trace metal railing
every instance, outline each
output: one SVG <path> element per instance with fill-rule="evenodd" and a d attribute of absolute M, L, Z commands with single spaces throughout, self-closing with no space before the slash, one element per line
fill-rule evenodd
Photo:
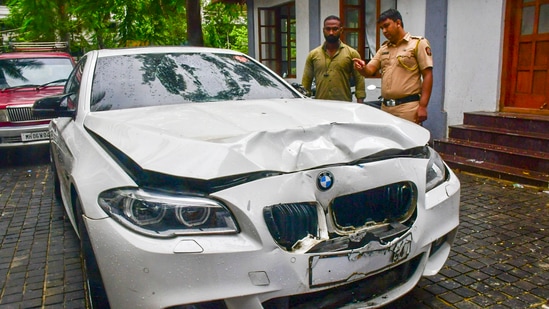
<path fill-rule="evenodd" d="M 4 51 L 7 52 L 49 52 L 56 51 L 69 52 L 69 46 L 68 42 L 10 42 L 4 45 Z"/>

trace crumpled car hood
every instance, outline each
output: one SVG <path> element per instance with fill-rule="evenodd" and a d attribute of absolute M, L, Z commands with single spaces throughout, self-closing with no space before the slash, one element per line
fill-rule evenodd
<path fill-rule="evenodd" d="M 273 100 L 199 103 L 88 113 L 84 122 L 84 126 L 121 151 L 145 170 L 176 176 L 203 179 L 208 179 L 266 170 L 285 172 L 308 169 L 320 166 L 353 161 L 386 149 L 405 149 L 425 145 L 429 139 L 429 132 L 422 127 L 361 104 L 307 99 Z"/>

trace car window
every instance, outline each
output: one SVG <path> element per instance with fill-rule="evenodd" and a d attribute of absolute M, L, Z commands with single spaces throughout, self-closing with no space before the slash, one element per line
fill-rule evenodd
<path fill-rule="evenodd" d="M 5 88 L 11 87 L 32 86 L 37 86 L 59 80 L 66 79 L 72 70 L 73 67 L 71 59 L 58 57 L 60 58 L 39 58 L 1 59 L 0 62 L 0 87 Z"/>
<path fill-rule="evenodd" d="M 85 55 L 83 58 L 81 58 L 70 75 L 65 86 L 65 91 L 63 92 L 70 95 L 67 98 L 67 109 L 73 110 L 77 108 L 80 87 L 83 71 L 87 58 Z"/>
<path fill-rule="evenodd" d="M 243 100 L 273 98 L 294 98 L 299 97 L 284 84 L 275 78 L 273 74 L 245 56 L 229 54 L 203 53 L 171 53 L 159 54 L 150 54 L 115 56 L 99 58 L 96 65 L 92 88 L 91 111 L 98 111 L 141 107 L 160 105 L 178 104 L 192 102 L 206 102 L 232 100 Z"/>

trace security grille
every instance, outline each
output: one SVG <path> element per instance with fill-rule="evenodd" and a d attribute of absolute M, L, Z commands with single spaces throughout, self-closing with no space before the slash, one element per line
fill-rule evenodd
<path fill-rule="evenodd" d="M 400 182 L 360 192 L 335 198 L 332 203 L 331 207 L 335 222 L 339 229 L 347 231 L 379 224 L 384 224 L 390 222 L 405 222 L 411 217 L 415 210 L 417 198 L 417 189 L 412 182 Z"/>
<path fill-rule="evenodd" d="M 331 252 L 361 247 L 371 240 L 375 240 L 384 243 L 401 236 L 407 232 L 415 220 L 417 205 L 417 188 L 413 182 L 405 181 L 386 185 L 348 195 L 336 197 L 331 204 L 331 214 L 337 231 L 330 234 L 330 239 L 314 246 L 307 252 Z M 316 202 L 303 202 L 272 205 L 264 208 L 263 213 L 264 219 L 273 238 L 279 245 L 289 251 L 293 250 L 295 244 L 307 236 L 319 239 L 319 222 Z"/>
<path fill-rule="evenodd" d="M 12 107 L 8 106 L 7 109 L 8 114 L 8 118 L 10 122 L 17 122 L 34 121 L 43 119 L 47 119 L 48 118 L 37 117 L 33 115 L 31 106 L 21 107 Z"/>

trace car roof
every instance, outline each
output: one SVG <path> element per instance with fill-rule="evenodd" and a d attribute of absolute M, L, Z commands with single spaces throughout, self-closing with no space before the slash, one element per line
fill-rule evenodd
<path fill-rule="evenodd" d="M 39 58 L 71 58 L 73 57 L 69 54 L 64 52 L 10 52 L 6 53 L 0 53 L 0 59 L 18 59 Z"/>
<path fill-rule="evenodd" d="M 137 54 L 160 53 L 219 53 L 226 54 L 243 55 L 243 53 L 237 51 L 226 49 L 213 48 L 207 47 L 185 46 L 149 46 L 145 47 L 118 48 L 114 49 L 105 49 L 95 50 L 99 57 L 104 57 L 120 55 L 133 55 Z"/>

